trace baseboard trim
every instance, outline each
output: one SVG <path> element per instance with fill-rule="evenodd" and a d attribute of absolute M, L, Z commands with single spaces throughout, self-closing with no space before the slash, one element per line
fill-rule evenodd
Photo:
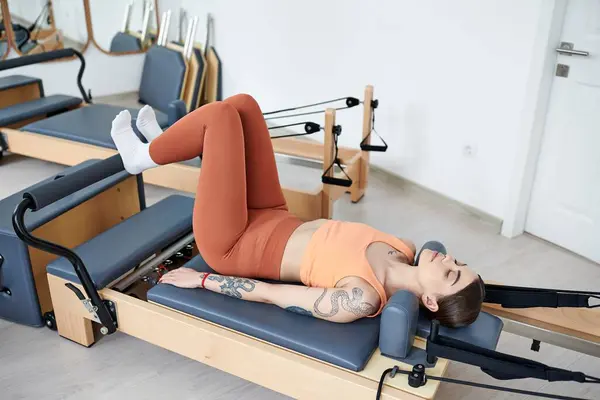
<path fill-rule="evenodd" d="M 416 189 L 427 193 L 428 194 L 462 209 L 467 213 L 477 218 L 482 221 L 495 226 L 500 233 L 502 225 L 502 219 L 497 217 L 482 210 L 462 202 L 409 179 L 393 172 L 387 169 L 371 163 L 370 168 L 370 173 L 375 176 L 383 179 L 388 182 L 395 182 L 400 185 Z"/>
<path fill-rule="evenodd" d="M 370 168 L 370 173 L 374 178 L 378 178 L 384 181 L 401 185 L 419 190 L 462 209 L 466 213 L 477 218 L 483 222 L 487 223 L 493 226 L 500 232 L 502 228 L 502 219 L 475 207 L 468 205 L 446 195 L 397 174 L 385 168 L 378 166 L 371 161 Z M 294 133 L 296 132 L 288 128 L 282 128 L 277 130 L 281 135 Z M 319 141 L 309 137 L 299 137 L 299 139 L 308 141 L 319 142 Z M 279 126 L 277 124 L 267 122 L 267 126 L 271 128 Z M 294 162 L 294 160 L 289 161 Z"/>

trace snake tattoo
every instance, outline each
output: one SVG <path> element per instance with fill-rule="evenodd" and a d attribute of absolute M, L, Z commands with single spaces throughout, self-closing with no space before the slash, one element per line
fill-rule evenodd
<path fill-rule="evenodd" d="M 222 293 L 226 295 L 240 299 L 242 298 L 242 294 L 238 290 L 242 290 L 246 292 L 250 292 L 254 290 L 256 281 L 250 279 L 244 278 L 238 278 L 226 277 L 214 275 L 209 275 L 208 280 L 216 281 L 221 283 L 224 282 L 220 287 Z"/>
<path fill-rule="evenodd" d="M 350 299 L 348 292 L 344 290 L 339 290 L 332 294 L 330 299 L 331 301 L 331 310 L 328 314 L 319 310 L 319 305 L 326 295 L 329 289 L 325 289 L 319 298 L 314 302 L 314 309 L 315 313 L 322 317 L 330 317 L 336 315 L 339 310 L 339 303 L 341 300 L 341 305 L 343 309 L 356 315 L 361 317 L 373 314 L 376 310 L 376 307 L 367 302 L 362 302 L 363 290 L 356 287 L 352 289 L 352 299 Z"/>

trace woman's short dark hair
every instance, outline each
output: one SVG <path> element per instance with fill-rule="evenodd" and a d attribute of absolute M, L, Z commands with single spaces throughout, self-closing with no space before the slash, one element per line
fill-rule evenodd
<path fill-rule="evenodd" d="M 485 286 L 483 280 L 479 277 L 457 293 L 438 299 L 438 311 L 434 312 L 429 311 L 429 318 L 438 320 L 441 325 L 454 328 L 469 325 L 475 321 L 480 313 L 483 301 L 485 297 Z"/>

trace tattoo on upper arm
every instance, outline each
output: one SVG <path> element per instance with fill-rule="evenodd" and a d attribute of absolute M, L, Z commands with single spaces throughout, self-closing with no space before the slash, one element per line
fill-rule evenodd
<path fill-rule="evenodd" d="M 285 309 L 285 310 L 293 312 L 299 314 L 308 316 L 312 316 L 312 313 L 308 310 L 305 309 L 301 307 L 295 306 L 290 306 L 286 308 Z"/>
<path fill-rule="evenodd" d="M 241 299 L 243 294 L 238 290 L 242 290 L 246 292 L 250 292 L 255 289 L 255 285 L 257 281 L 250 279 L 246 278 L 230 277 L 226 277 L 218 275 L 211 275 L 206 279 L 222 283 L 222 285 L 220 285 L 221 293 L 229 296 L 234 297 Z"/>
<path fill-rule="evenodd" d="M 319 310 L 319 305 L 326 295 L 329 289 L 324 289 L 324 291 L 314 304 L 314 310 L 316 314 L 322 317 L 330 317 L 336 315 L 339 311 L 339 305 L 338 303 L 341 299 L 341 305 L 343 309 L 354 314 L 355 315 L 361 317 L 371 315 L 377 311 L 377 308 L 373 305 L 367 302 L 362 302 L 363 294 L 363 290 L 356 287 L 352 289 L 352 299 L 350 299 L 348 292 L 345 290 L 338 290 L 331 295 L 331 311 L 328 313 Z"/>

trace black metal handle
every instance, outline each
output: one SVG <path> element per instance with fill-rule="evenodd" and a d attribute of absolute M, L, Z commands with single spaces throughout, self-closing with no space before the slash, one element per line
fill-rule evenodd
<path fill-rule="evenodd" d="M 91 103 L 91 100 L 84 89 L 82 83 L 82 79 L 85 68 L 85 60 L 82 54 L 78 51 L 72 48 L 64 48 L 66 49 L 61 49 L 37 54 L 18 57 L 6 60 L 0 62 L 0 71 L 6 70 L 39 63 L 77 56 L 80 61 L 80 66 L 77 78 L 77 84 L 82 97 L 86 103 Z"/>
<path fill-rule="evenodd" d="M 31 200 L 30 208 L 35 212 L 71 194 L 124 170 L 121 155 L 117 154 L 109 158 L 100 161 L 67 175 L 58 175 L 55 179 L 32 188 L 24 193 L 23 197 Z"/>
<path fill-rule="evenodd" d="M 352 185 L 353 181 L 350 179 L 339 178 L 326 176 L 322 176 L 322 183 L 345 187 L 349 187 Z"/>
<path fill-rule="evenodd" d="M 69 249 L 64 247 L 32 236 L 27 230 L 24 223 L 24 214 L 28 209 L 32 209 L 33 203 L 32 199 L 28 198 L 24 198 L 18 205 L 13 213 L 12 218 L 13 227 L 17 235 L 22 241 L 31 246 L 56 255 L 67 258 L 73 266 L 76 274 L 92 304 L 97 308 L 96 313 L 102 325 L 107 328 L 107 335 L 116 332 L 117 326 L 116 320 L 112 316 L 106 304 L 102 301 L 98 292 L 82 260 L 76 253 Z"/>
<path fill-rule="evenodd" d="M 360 146 L 361 150 L 365 151 L 380 152 L 386 152 L 389 146 L 385 145 L 377 145 L 365 144 L 361 143 Z"/>
<path fill-rule="evenodd" d="M 71 283 L 69 282 L 70 283 L 66 283 L 65 286 L 75 293 L 78 299 L 82 301 L 86 299 L 82 292 L 75 286 Z"/>
<path fill-rule="evenodd" d="M 3 286 L 2 279 L 2 266 L 4 262 L 4 258 L 0 253 L 0 294 L 6 295 L 7 296 L 11 296 L 11 291 L 7 288 Z"/>

